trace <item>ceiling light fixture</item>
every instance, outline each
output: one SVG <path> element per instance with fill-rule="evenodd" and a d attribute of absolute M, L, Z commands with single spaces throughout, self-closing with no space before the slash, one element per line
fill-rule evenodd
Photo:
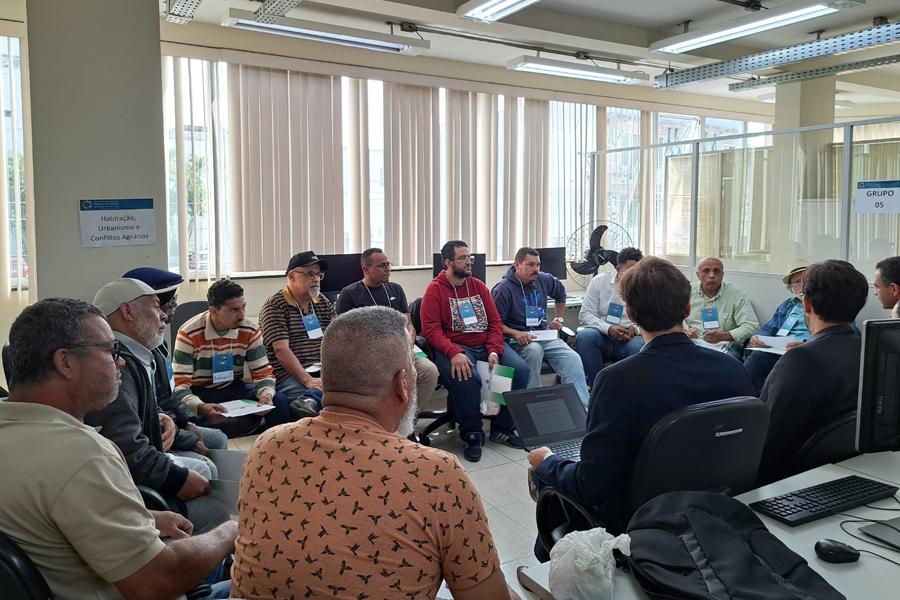
<path fill-rule="evenodd" d="M 649 80 L 649 76 L 645 72 L 605 68 L 589 64 L 577 63 L 566 61 L 554 60 L 531 56 L 520 56 L 508 62 L 505 67 L 511 70 L 574 78 L 601 82 L 627 84 Z"/>
<path fill-rule="evenodd" d="M 166 7 L 166 21 L 177 24 L 186 24 L 192 21 L 196 10 L 202 0 L 167 0 Z"/>
<path fill-rule="evenodd" d="M 257 22 L 255 13 L 238 9 L 230 9 L 222 22 L 223 26 L 334 44 L 377 51 L 401 54 L 416 55 L 430 49 L 430 44 L 427 40 L 390 34 L 384 34 L 352 28 L 285 17 L 271 17 L 271 22 Z"/>
<path fill-rule="evenodd" d="M 540 0 L 470 0 L 459 6 L 456 14 L 461 17 L 482 22 L 493 22 L 504 18 L 509 15 L 519 11 L 539 1 Z"/>
<path fill-rule="evenodd" d="M 758 12 L 735 19 L 681 34 L 658 41 L 649 46 L 649 50 L 677 54 L 747 36 L 836 12 L 841 9 L 833 3 L 819 1 L 804 1 Z"/>

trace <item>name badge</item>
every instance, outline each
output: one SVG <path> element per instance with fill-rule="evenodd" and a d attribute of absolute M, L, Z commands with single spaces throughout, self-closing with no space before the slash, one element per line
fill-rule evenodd
<path fill-rule="evenodd" d="M 526 326 L 533 327 L 539 326 L 544 316 L 544 311 L 542 307 L 537 306 L 525 305 L 525 318 Z"/>
<path fill-rule="evenodd" d="M 620 304 L 611 302 L 608 307 L 606 321 L 612 324 L 619 324 L 622 320 L 623 315 L 624 311 L 624 306 Z"/>
<path fill-rule="evenodd" d="M 709 308 L 705 308 L 701 309 L 701 319 L 704 330 L 713 330 L 719 328 L 718 312 L 716 307 Z"/>
<path fill-rule="evenodd" d="M 458 308 L 460 316 L 465 325 L 472 325 L 477 323 L 478 319 L 470 299 L 458 300 Z"/>
<path fill-rule="evenodd" d="M 302 316 L 302 322 L 309 338 L 310 339 L 318 339 L 323 337 L 323 332 L 316 314 L 313 312 L 308 315 Z"/>
<path fill-rule="evenodd" d="M 212 358 L 213 383 L 217 384 L 230 382 L 234 380 L 234 361 L 233 356 L 230 352 L 226 354 L 215 354 Z"/>
<path fill-rule="evenodd" d="M 788 336 L 801 317 L 798 309 L 801 307 L 794 307 L 788 315 L 776 335 L 779 336 Z"/>

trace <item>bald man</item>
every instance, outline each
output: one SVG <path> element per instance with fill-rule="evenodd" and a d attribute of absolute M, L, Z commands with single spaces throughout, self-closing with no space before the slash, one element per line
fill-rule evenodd
<path fill-rule="evenodd" d="M 727 353 L 740 361 L 744 344 L 759 328 L 758 320 L 745 292 L 729 283 L 724 283 L 724 266 L 721 260 L 714 257 L 705 257 L 697 265 L 697 280 L 691 287 L 691 313 L 686 321 L 689 337 L 713 344 L 728 342 Z"/>

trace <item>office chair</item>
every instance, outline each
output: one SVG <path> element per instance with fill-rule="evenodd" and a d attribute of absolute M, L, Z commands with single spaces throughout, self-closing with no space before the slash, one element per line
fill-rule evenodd
<path fill-rule="evenodd" d="M 328 292 L 322 292 L 322 296 L 323 294 L 332 304 L 336 304 L 340 291 L 330 291 Z"/>
<path fill-rule="evenodd" d="M 452 399 L 449 394 L 449 388 L 439 374 L 438 384 L 448 389 L 447 409 L 443 411 L 422 411 L 417 414 L 418 419 L 434 419 L 430 424 L 417 434 L 418 442 L 425 446 L 429 446 L 431 442 L 429 436 L 434 431 L 446 425 L 451 429 L 455 428 L 455 422 L 452 407 Z M 435 351 L 427 343 L 425 338 L 421 336 L 421 321 L 420 316 L 421 298 L 417 298 L 409 303 L 410 317 L 415 331 L 417 335 L 416 342 L 419 348 L 423 350 L 428 358 L 434 362 Z"/>
<path fill-rule="evenodd" d="M 810 436 L 793 456 L 779 479 L 809 470 L 826 464 L 838 462 L 859 455 L 855 445 L 856 427 L 856 412 L 855 410 L 840 417 L 814 433 Z"/>
<path fill-rule="evenodd" d="M 181 501 L 175 498 L 165 496 L 156 490 L 145 485 L 141 484 L 136 484 L 145 506 L 148 510 L 161 511 L 169 511 L 174 512 L 186 517 L 187 513 L 186 505 Z"/>
<path fill-rule="evenodd" d="M 0 352 L 0 359 L 2 359 L 2 366 L 5 378 L 7 383 L 7 387 L 11 388 L 12 384 L 11 378 L 12 372 L 12 363 L 11 348 L 8 342 L 4 343 Z"/>
<path fill-rule="evenodd" d="M 177 306 L 175 313 L 170 323 L 170 347 L 174 348 L 174 343 L 179 329 L 189 320 L 195 316 L 207 310 L 209 306 L 207 301 L 188 301 Z"/>
<path fill-rule="evenodd" d="M 718 491 L 733 496 L 755 487 L 758 467 L 767 435 L 769 420 L 768 408 L 755 397 L 736 397 L 687 406 L 662 417 L 645 436 L 631 470 L 631 478 L 622 497 L 611 500 L 603 517 L 549 486 L 541 490 L 536 513 L 540 540 L 548 552 L 556 542 L 569 532 L 601 524 L 614 534 L 624 531 L 632 514 L 647 501 L 666 492 L 688 490 Z"/>
<path fill-rule="evenodd" d="M 4 600 L 52 600 L 53 596 L 48 585 L 40 572 L 24 551 L 7 535 L 0 533 L 0 587 Z"/>

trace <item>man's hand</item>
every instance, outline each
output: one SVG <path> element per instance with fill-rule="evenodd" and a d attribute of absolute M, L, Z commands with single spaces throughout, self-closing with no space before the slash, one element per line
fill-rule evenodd
<path fill-rule="evenodd" d="M 322 390 L 322 383 L 321 378 L 314 377 L 308 376 L 306 380 L 301 382 L 307 389 L 317 389 Z"/>
<path fill-rule="evenodd" d="M 214 403 L 203 403 L 197 408 L 198 415 L 206 417 L 211 423 L 220 423 L 226 418 L 222 415 L 228 411 L 221 405 Z"/>
<path fill-rule="evenodd" d="M 191 451 L 204 456 L 209 457 L 210 452 L 204 441 L 202 439 L 198 439 L 198 440 L 194 447 Z"/>
<path fill-rule="evenodd" d="M 210 489 L 210 483 L 206 478 L 194 471 L 188 469 L 188 475 L 184 483 L 176 496 L 180 501 L 188 501 L 208 493 Z"/>
<path fill-rule="evenodd" d="M 563 326 L 563 322 L 554 319 L 548 324 L 548 328 L 550 329 L 557 330 L 561 329 Z"/>
<path fill-rule="evenodd" d="M 797 340 L 799 341 L 794 341 L 786 343 L 785 347 L 787 351 L 788 350 L 795 348 L 802 345 L 805 342 Z"/>
<path fill-rule="evenodd" d="M 751 347 L 758 348 L 769 347 L 759 339 L 759 337 L 754 335 L 750 339 L 748 345 Z"/>
<path fill-rule="evenodd" d="M 188 519 L 177 513 L 166 511 L 150 511 L 154 518 L 156 527 L 160 533 L 160 537 L 169 538 L 175 540 L 190 537 L 193 531 L 193 524 Z"/>
<path fill-rule="evenodd" d="M 201 431 L 199 427 L 195 424 L 191 422 L 188 422 L 185 429 L 195 434 L 198 438 L 198 440 L 203 441 L 203 436 Z"/>
<path fill-rule="evenodd" d="M 717 343 L 725 341 L 732 341 L 731 335 L 727 332 L 724 332 L 713 330 L 704 333 L 703 336 L 704 341 L 711 343 Z"/>
<path fill-rule="evenodd" d="M 690 339 L 696 339 L 698 338 L 700 334 L 700 330 L 694 327 L 689 327 L 686 332 Z"/>
<path fill-rule="evenodd" d="M 539 447 L 529 452 L 527 456 L 528 461 L 532 469 L 536 470 L 542 463 L 552 452 L 548 447 Z"/>
<path fill-rule="evenodd" d="M 158 412 L 162 435 L 162 448 L 164 452 L 168 452 L 171 448 L 174 442 L 178 428 L 174 422 L 166 413 Z"/>
<path fill-rule="evenodd" d="M 273 405 L 273 393 L 269 392 L 264 393 L 258 396 L 258 404 L 263 405 Z"/>
<path fill-rule="evenodd" d="M 451 359 L 451 374 L 454 379 L 461 380 L 467 380 L 471 378 L 472 370 L 472 363 L 465 353 L 461 352 L 454 355 Z"/>
<path fill-rule="evenodd" d="M 627 341 L 631 338 L 631 329 L 627 327 L 619 325 L 611 325 L 608 330 L 608 335 L 614 339 L 614 340 L 622 342 Z"/>
<path fill-rule="evenodd" d="M 523 347 L 527 345 L 536 338 L 530 333 L 526 331 L 517 331 L 510 335 L 519 345 Z"/>
<path fill-rule="evenodd" d="M 499 355 L 495 352 L 491 352 L 488 357 L 488 361 L 489 371 L 493 371 L 494 367 L 499 364 Z"/>

